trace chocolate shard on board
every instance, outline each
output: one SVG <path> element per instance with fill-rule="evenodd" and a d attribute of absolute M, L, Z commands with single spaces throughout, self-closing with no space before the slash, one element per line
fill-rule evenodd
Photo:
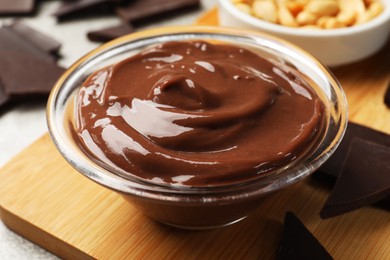
<path fill-rule="evenodd" d="M 390 147 L 377 144 L 362 139 L 354 138 L 351 143 L 347 156 L 333 190 L 320 213 L 321 218 L 327 218 L 346 213 L 359 208 L 370 205 L 383 199 L 390 196 Z"/>
<path fill-rule="evenodd" d="M 124 6 L 116 8 L 117 13 L 124 21 L 129 23 L 137 21 L 137 22 L 163 15 L 164 14 L 189 8 L 192 8 L 200 6 L 200 0 L 134 0 Z"/>
<path fill-rule="evenodd" d="M 13 31 L 10 27 L 5 26 L 0 28 L 0 50 L 1 54 L 9 52 L 18 52 L 27 53 L 32 56 L 50 61 L 55 62 L 55 58 L 49 55 L 30 43 Z M 20 64 L 21 67 L 24 64 Z"/>
<path fill-rule="evenodd" d="M 21 37 L 37 48 L 48 54 L 58 55 L 59 50 L 61 46 L 61 43 L 54 39 L 34 29 L 19 21 L 15 21 L 7 27 L 9 28 L 19 36 Z"/>
<path fill-rule="evenodd" d="M 120 24 L 120 25 L 100 30 L 96 31 L 92 31 L 87 33 L 87 36 L 89 40 L 97 42 L 106 42 L 114 39 L 131 33 L 135 31 L 134 27 L 129 24 L 125 23 Z"/>
<path fill-rule="evenodd" d="M 58 78 L 64 71 L 64 69 L 51 62 L 44 59 L 40 59 L 32 56 L 27 53 L 19 52 L 9 52 L 5 53 L 1 53 L 0 66 L 0 76 L 5 87 L 5 90 L 8 95 L 18 95 L 18 96 L 30 94 L 43 95 L 49 94 L 54 84 Z"/>
<path fill-rule="evenodd" d="M 324 260 L 333 259 L 331 255 L 327 251 L 302 223 L 292 212 L 287 212 L 285 216 L 284 228 L 281 243 L 278 249 L 276 260 L 293 260 L 295 259 L 300 260 L 314 260 L 312 259 L 320 260 Z"/>
<path fill-rule="evenodd" d="M 386 106 L 390 108 L 390 81 L 386 91 L 384 99 L 384 101 L 386 105 Z"/>
<path fill-rule="evenodd" d="M 64 69 L 60 67 L 56 64 L 56 58 L 49 54 L 47 50 L 54 46 L 53 41 L 46 46 L 52 46 L 46 50 L 35 45 L 46 37 L 38 37 L 33 40 L 24 34 L 24 29 L 28 28 L 18 25 L 19 30 L 12 26 L 5 26 L 0 28 L 0 105 L 4 104 L 8 101 L 11 101 L 16 98 L 29 98 L 35 96 L 47 96 L 50 92 L 57 78 L 63 73 Z M 30 29 L 25 30 L 30 32 Z M 46 39 L 41 43 L 46 42 Z"/>
<path fill-rule="evenodd" d="M 343 139 L 341 143 L 332 156 L 320 167 L 319 171 L 335 177 L 338 176 L 345 158 L 351 142 L 354 138 L 358 138 L 362 139 L 379 144 L 390 147 L 390 135 L 375 130 L 361 125 L 350 122 L 348 122 L 348 126 L 345 134 Z"/>
<path fill-rule="evenodd" d="M 34 12 L 35 6 L 35 0 L 0 0 L 0 16 L 5 15 L 9 16 L 10 15 L 21 15 L 30 14 Z"/>
<path fill-rule="evenodd" d="M 113 12 L 115 6 L 121 3 L 123 1 L 119 0 L 77 0 L 73 1 L 65 1 L 57 10 L 53 15 L 56 16 L 58 20 L 68 19 L 80 15 L 88 15 L 100 13 L 106 13 Z"/>

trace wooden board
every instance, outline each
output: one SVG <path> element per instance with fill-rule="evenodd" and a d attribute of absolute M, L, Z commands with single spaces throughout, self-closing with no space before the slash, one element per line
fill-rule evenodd
<path fill-rule="evenodd" d="M 185 231 L 172 228 L 153 222 L 142 215 L 119 195 L 94 183 L 75 171 L 60 155 L 46 134 L 12 160 L 0 170 L 0 218 L 11 229 L 62 258 L 73 259 L 167 259 L 272 259 L 275 255 L 282 229 L 284 215 L 286 211 L 293 211 L 336 259 L 390 259 L 390 213 L 380 208 L 368 207 L 340 216 L 321 221 L 318 214 L 329 193 L 330 188 L 314 178 L 309 178 L 302 182 L 273 195 L 260 205 L 259 209 L 243 221 L 231 226 L 219 229 L 206 231 Z M 365 61 L 332 70 L 344 87 L 347 94 L 350 107 L 350 120 L 390 133 L 390 111 L 383 103 L 384 92 L 390 80 L 390 41 L 381 52 Z M 199 20 L 201 24 L 217 24 L 216 11 L 212 10 Z"/>

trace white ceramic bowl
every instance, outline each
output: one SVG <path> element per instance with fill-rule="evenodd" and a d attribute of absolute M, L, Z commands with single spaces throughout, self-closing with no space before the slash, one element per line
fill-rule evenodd
<path fill-rule="evenodd" d="M 382 0 L 385 9 L 379 16 L 368 22 L 363 24 L 347 28 L 331 29 L 324 30 L 291 28 L 292 27 L 283 26 L 263 21 L 239 10 L 233 5 L 231 0 L 219 0 L 219 19 L 220 25 L 225 26 L 252 29 L 271 34 L 291 42 L 297 45 L 310 53 L 325 64 L 329 66 L 338 66 L 354 62 L 365 58 L 373 54 L 383 47 L 387 40 L 390 33 L 390 0 Z"/>
<path fill-rule="evenodd" d="M 308 176 L 330 157 L 342 139 L 347 123 L 347 105 L 344 93 L 337 81 L 326 68 L 310 55 L 289 43 L 280 41 L 268 35 L 241 30 L 215 27 L 189 27 L 158 28 L 128 35 L 105 44 L 83 57 L 69 68 L 57 82 L 52 91 L 48 102 L 47 115 L 49 130 L 55 144 L 66 160 L 83 175 L 123 195 L 146 215 L 160 222 L 178 227 L 192 229 L 202 229 L 222 226 L 236 222 L 255 210 L 267 195 L 291 185 Z M 281 62 L 299 72 L 312 83 L 313 90 L 322 98 L 325 108 L 324 134 L 319 143 L 308 150 L 305 158 L 300 161 L 282 168 L 270 174 L 260 176 L 252 181 L 245 181 L 230 185 L 194 187 L 163 185 L 133 177 L 130 173 L 121 172 L 98 163 L 86 154 L 74 137 L 71 130 L 74 126 L 74 113 L 72 112 L 75 92 L 90 74 L 99 69 L 132 56 L 148 47 L 164 42 L 192 40 L 216 41 L 248 48 L 257 53 Z"/>

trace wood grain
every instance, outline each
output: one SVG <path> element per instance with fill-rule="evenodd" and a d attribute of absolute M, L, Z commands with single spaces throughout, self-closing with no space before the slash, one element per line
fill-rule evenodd
<path fill-rule="evenodd" d="M 330 187 L 315 178 L 310 178 L 271 196 L 262 204 L 256 212 L 243 221 L 225 228 L 200 232 L 178 230 L 151 221 L 137 211 L 118 194 L 102 187 L 87 179 L 73 169 L 60 155 L 46 134 L 12 160 L 0 170 L 0 217 L 9 228 L 63 258 L 72 259 L 219 259 L 273 259 L 280 239 L 285 211 L 293 211 L 336 259 L 390 259 L 390 213 L 380 208 L 371 207 L 363 208 L 344 215 L 321 221 L 318 214 L 329 193 Z M 346 90 L 350 109 L 350 120 L 390 133 L 390 110 L 383 105 L 383 98 L 385 89 L 390 80 L 390 43 L 383 50 L 373 57 L 361 62 L 332 70 Z M 213 24 L 217 22 L 215 9 L 199 20 L 203 24 Z"/>

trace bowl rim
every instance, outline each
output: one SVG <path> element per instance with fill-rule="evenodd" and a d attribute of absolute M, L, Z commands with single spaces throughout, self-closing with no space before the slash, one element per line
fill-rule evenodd
<path fill-rule="evenodd" d="M 213 187 L 207 191 L 207 187 L 204 189 L 185 189 L 175 186 L 164 186 L 154 185 L 149 182 L 143 183 L 137 183 L 121 177 L 112 173 L 108 173 L 107 169 L 92 171 L 90 163 L 84 161 L 80 166 L 71 149 L 58 133 L 57 120 L 55 110 L 58 97 L 61 87 L 77 68 L 110 49 L 114 49 L 124 43 L 142 39 L 146 39 L 156 37 L 163 37 L 169 35 L 175 35 L 196 33 L 200 34 L 215 34 L 247 37 L 251 37 L 273 41 L 280 45 L 285 46 L 297 52 L 306 58 L 318 67 L 325 76 L 330 85 L 337 91 L 340 104 L 345 113 L 340 113 L 340 118 L 338 118 L 340 125 L 332 141 L 332 145 L 326 156 L 324 155 L 319 156 L 316 167 L 318 168 L 321 160 L 324 161 L 332 154 L 339 144 L 346 130 L 348 113 L 345 94 L 337 80 L 328 69 L 310 54 L 296 46 L 288 42 L 267 34 L 257 32 L 248 30 L 242 30 L 209 26 L 173 26 L 147 30 L 127 35 L 104 44 L 85 55 L 68 68 L 55 84 L 48 100 L 46 114 L 47 122 L 50 135 L 55 145 L 64 158 L 78 171 L 85 176 L 102 185 L 122 193 L 138 196 L 145 198 L 169 201 L 178 201 L 182 200 L 177 196 L 185 196 L 187 200 L 206 202 L 213 202 L 217 200 L 221 200 L 221 194 L 224 194 L 223 199 L 229 200 L 232 196 L 231 189 L 227 189 L 223 185 L 221 189 Z M 260 189 L 255 189 L 260 185 L 256 182 L 246 183 L 240 187 L 240 194 L 233 196 L 241 196 L 244 189 L 247 196 L 263 195 L 292 184 L 302 179 L 314 171 L 306 167 L 304 173 L 292 176 L 290 172 L 289 178 L 284 179 L 283 185 L 272 183 Z M 224 192 L 220 192 L 225 188 Z"/>
<path fill-rule="evenodd" d="M 218 0 L 221 7 L 237 19 L 258 28 L 271 32 L 282 34 L 284 35 L 319 38 L 335 37 L 352 35 L 366 32 L 378 27 L 385 25 L 386 23 L 390 23 L 390 1 L 381 1 L 384 6 L 383 12 L 373 19 L 367 22 L 357 25 L 349 27 L 344 28 L 326 29 L 321 30 L 317 29 L 304 28 L 297 28 L 285 26 L 264 21 L 249 14 L 243 12 L 236 8 L 231 0 Z"/>

